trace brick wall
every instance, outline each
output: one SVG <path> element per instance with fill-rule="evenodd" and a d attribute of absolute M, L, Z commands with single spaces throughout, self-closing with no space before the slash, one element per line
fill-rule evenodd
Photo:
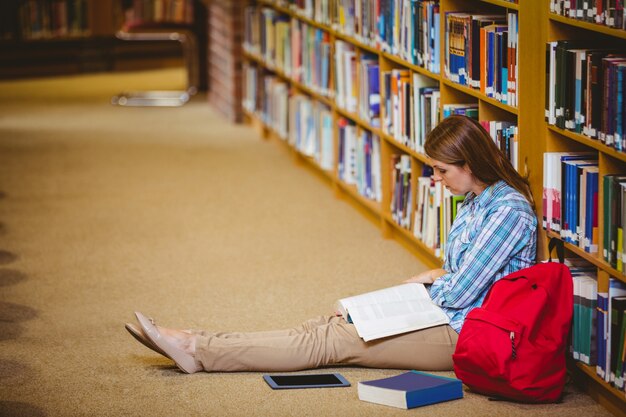
<path fill-rule="evenodd" d="M 249 0 L 204 0 L 207 5 L 208 13 L 208 23 L 207 28 L 208 34 L 207 51 L 208 84 L 209 88 L 208 95 L 208 100 L 212 107 L 233 122 L 241 122 L 244 118 L 241 104 L 243 91 L 242 82 L 242 46 L 244 30 L 244 9 Z"/>

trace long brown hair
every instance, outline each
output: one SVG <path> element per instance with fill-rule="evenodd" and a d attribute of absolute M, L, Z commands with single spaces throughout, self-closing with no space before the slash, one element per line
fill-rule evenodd
<path fill-rule="evenodd" d="M 425 142 L 425 151 L 428 156 L 439 161 L 461 167 L 466 164 L 475 178 L 486 185 L 491 185 L 498 181 L 502 180 L 525 196 L 534 211 L 535 205 L 527 177 L 521 176 L 514 168 L 510 162 L 495 144 L 488 132 L 475 120 L 465 116 L 454 115 L 446 118 L 437 125 L 428 135 Z"/>

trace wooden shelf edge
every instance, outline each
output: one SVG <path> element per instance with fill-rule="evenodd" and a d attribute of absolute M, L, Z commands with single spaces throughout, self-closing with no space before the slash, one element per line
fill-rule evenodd
<path fill-rule="evenodd" d="M 244 118 L 244 122 L 252 126 L 261 136 L 265 140 L 269 139 L 268 134 L 269 128 L 262 120 L 258 115 L 248 110 L 242 106 L 242 111 Z"/>
<path fill-rule="evenodd" d="M 400 234 L 415 247 L 413 248 L 417 250 L 422 258 L 426 258 L 430 264 L 439 267 L 442 265 L 442 259 L 437 256 L 432 249 L 427 246 L 421 241 L 414 236 L 411 231 L 404 228 L 397 224 L 393 219 L 390 213 L 384 213 L 383 217 L 387 223 L 391 226 L 393 230 Z"/>
<path fill-rule="evenodd" d="M 377 48 L 367 44 L 353 37 L 338 30 L 331 28 L 329 31 L 334 37 L 340 39 L 349 43 L 359 48 L 367 51 L 374 54 L 379 54 L 382 52 Z"/>
<path fill-rule="evenodd" d="M 436 81 L 441 81 L 442 79 L 441 75 L 430 71 L 425 68 L 419 66 L 414 64 L 412 64 L 400 57 L 384 51 L 379 51 L 380 55 L 384 58 L 395 63 L 426 76 Z"/>
<path fill-rule="evenodd" d="M 382 212 L 381 204 L 367 198 L 359 193 L 355 185 L 348 184 L 338 178 L 335 178 L 338 187 L 339 187 L 357 201 L 363 206 L 370 210 L 377 218 L 381 218 Z"/>
<path fill-rule="evenodd" d="M 312 88 L 301 83 L 288 76 L 283 70 L 265 62 L 264 59 L 248 51 L 244 50 L 243 53 L 243 57 L 248 60 L 256 63 L 262 66 L 267 70 L 275 74 L 284 81 L 288 83 L 293 87 L 303 92 L 321 102 L 332 109 L 335 106 L 334 101 L 316 91 Z"/>
<path fill-rule="evenodd" d="M 518 3 L 514 3 L 502 0 L 481 0 L 482 2 L 491 4 L 505 8 L 519 11 L 519 5 Z"/>
<path fill-rule="evenodd" d="M 381 137 L 386 141 L 387 141 L 389 145 L 400 150 L 406 154 L 410 155 L 424 164 L 428 165 L 430 162 L 427 156 L 416 151 L 412 149 L 406 145 L 399 142 L 392 136 L 384 132 Z"/>
<path fill-rule="evenodd" d="M 319 166 L 313 157 L 310 157 L 301 153 L 296 149 L 286 140 L 280 137 L 277 132 L 274 131 L 272 127 L 267 125 L 261 120 L 259 116 L 243 108 L 243 113 L 246 119 L 245 121 L 254 128 L 259 131 L 264 139 L 274 139 L 287 149 L 294 154 L 297 159 L 307 165 L 308 165 L 327 181 L 331 182 L 335 182 L 336 180 L 332 172 L 326 170 Z"/>
<path fill-rule="evenodd" d="M 611 386 L 598 376 L 595 371 L 595 367 L 589 366 L 569 358 L 568 359 L 568 368 L 573 379 L 577 385 L 603 407 L 616 416 L 622 417 L 626 417 L 626 400 L 625 393 Z"/>
<path fill-rule="evenodd" d="M 296 158 L 300 161 L 305 165 L 306 165 L 320 177 L 325 181 L 329 183 L 333 183 L 336 181 L 332 173 L 324 169 L 311 157 L 304 155 L 294 148 L 287 142 L 283 141 L 285 146 L 292 150 Z"/>
<path fill-rule="evenodd" d="M 585 259 L 597 267 L 605 271 L 610 275 L 614 277 L 626 280 L 626 275 L 623 273 L 612 267 L 602 259 L 601 259 L 599 255 L 589 253 L 580 248 L 579 247 L 567 242 L 564 242 L 564 246 L 569 250 L 574 253 L 578 256 Z M 555 232 L 551 231 L 546 231 L 547 237 L 552 238 L 557 238 L 562 240 L 561 236 Z"/>
<path fill-rule="evenodd" d="M 343 108 L 336 105 L 337 104 L 332 104 L 332 108 L 341 116 L 348 119 L 363 128 L 382 138 L 384 134 L 380 128 L 371 126 L 367 121 L 361 119 L 359 115 L 356 113 L 351 112 Z"/>
<path fill-rule="evenodd" d="M 575 366 L 589 377 L 594 380 L 598 383 L 604 385 L 608 392 L 612 393 L 614 395 L 620 400 L 626 401 L 626 393 L 610 385 L 596 373 L 595 366 L 590 366 L 578 361 L 573 361 L 575 362 Z"/>
<path fill-rule="evenodd" d="M 603 34 L 623 39 L 626 39 L 626 30 L 618 29 L 598 24 L 574 19 L 556 14 L 550 12 L 549 16 L 550 20 L 576 27 Z"/>
<path fill-rule="evenodd" d="M 553 125 L 548 125 L 549 130 L 559 134 L 580 143 L 593 148 L 603 153 L 612 157 L 620 160 L 626 162 L 626 152 L 620 152 L 611 147 L 604 144 L 595 139 L 585 136 L 581 134 L 557 127 Z"/>
<path fill-rule="evenodd" d="M 517 116 L 519 112 L 518 113 L 518 108 L 508 105 L 497 100 L 493 98 L 488 97 L 479 91 L 466 86 L 461 85 L 454 82 L 448 79 L 442 77 L 442 84 L 455 89 L 461 92 L 474 97 L 486 103 L 499 108 Z"/>

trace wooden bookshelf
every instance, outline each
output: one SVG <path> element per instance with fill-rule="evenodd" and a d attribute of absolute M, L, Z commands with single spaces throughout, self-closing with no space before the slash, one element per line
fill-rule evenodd
<path fill-rule="evenodd" d="M 599 246 L 597 254 L 591 254 L 575 245 L 565 242 L 565 247 L 569 254 L 585 259 L 597 268 L 597 291 L 607 292 L 610 277 L 626 283 L 626 275 L 609 264 L 603 257 L 603 232 L 604 210 L 602 177 L 607 174 L 616 173 L 626 173 L 626 153 L 605 144 L 599 140 L 544 122 L 545 151 L 550 152 L 573 151 L 591 152 L 598 156 L 598 162 L 600 182 L 599 186 L 598 209 Z M 600 45 L 615 45 L 618 49 L 626 51 L 626 31 L 594 23 L 574 19 L 549 12 L 548 8 L 547 20 L 548 24 L 546 42 L 565 40 L 573 40 L 588 39 L 596 41 Z M 626 399 L 624 391 L 615 387 L 596 374 L 596 366 L 590 366 L 572 360 L 569 367 L 573 376 L 592 397 L 615 415 L 626 416 Z M 548 232 L 549 237 L 561 238 L 560 233 Z"/>
<path fill-rule="evenodd" d="M 358 54 L 375 55 L 381 71 L 396 68 L 405 69 L 425 77 L 438 86 L 441 94 L 440 113 L 444 104 L 455 103 L 477 103 L 479 120 L 502 120 L 517 123 L 519 142 L 517 165 L 520 174 L 528 176 L 540 223 L 542 214 L 543 176 L 543 153 L 553 151 L 592 150 L 600 155 L 600 172 L 605 174 L 613 170 L 626 173 L 626 154 L 585 136 L 549 125 L 545 121 L 546 69 L 546 42 L 556 40 L 596 36 L 600 39 L 616 39 L 619 43 L 626 38 L 626 32 L 590 23 L 577 21 L 550 13 L 549 0 L 533 1 L 520 0 L 520 4 L 499 0 L 440 0 L 440 39 L 445 37 L 444 13 L 452 11 L 478 13 L 498 13 L 515 12 L 518 16 L 518 55 L 517 105 L 513 106 L 489 97 L 477 90 L 451 81 L 445 76 L 443 42 L 440 46 L 441 67 L 437 73 L 411 63 L 366 41 L 345 33 L 334 25 L 320 23 L 284 1 L 258 0 L 255 6 L 270 8 L 291 20 L 299 20 L 328 34 L 332 46 L 337 39 L 346 42 L 354 47 Z M 427 157 L 399 141 L 380 127 L 373 126 L 356 113 L 346 110 L 338 104 L 335 98 L 326 96 L 294 80 L 285 72 L 268 64 L 262 57 L 249 53 L 244 53 L 245 60 L 262 70 L 275 75 L 288 85 L 291 91 L 307 95 L 312 101 L 325 104 L 332 110 L 334 125 L 341 117 L 350 120 L 360 129 L 364 129 L 379 137 L 381 142 L 382 200 L 380 204 L 371 201 L 359 194 L 354 187 L 344 184 L 337 174 L 338 133 L 334 128 L 335 167 L 332 172 L 323 171 L 313 161 L 310 165 L 324 174 L 330 181 L 331 186 L 352 203 L 371 213 L 383 236 L 396 239 L 429 267 L 441 267 L 441 258 L 432 249 L 414 236 L 412 231 L 398 225 L 390 212 L 391 190 L 390 159 L 393 154 L 410 155 L 412 168 L 411 187 L 415 189 L 421 168 L 429 162 Z M 616 415 L 626 415 L 626 400 L 623 393 L 595 376 L 595 369 L 571 362 L 570 372 L 596 400 Z M 569 253 L 586 259 L 598 268 L 598 288 L 607 287 L 609 275 L 626 281 L 624 275 L 606 263 L 601 257 L 593 256 L 570 244 L 566 244 Z M 540 229 L 538 239 L 538 259 L 547 259 L 547 239 L 558 235 Z M 246 119 L 253 124 L 263 123 L 258 114 L 246 111 Z M 333 82 L 337 75 L 331 70 Z"/>

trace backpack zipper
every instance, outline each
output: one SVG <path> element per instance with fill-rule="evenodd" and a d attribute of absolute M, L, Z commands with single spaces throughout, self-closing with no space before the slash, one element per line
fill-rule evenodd
<path fill-rule="evenodd" d="M 511 357 L 512 355 L 512 359 L 516 359 L 517 354 L 516 356 L 515 339 L 515 334 L 512 330 L 510 333 L 511 346 L 512 352 Z"/>

